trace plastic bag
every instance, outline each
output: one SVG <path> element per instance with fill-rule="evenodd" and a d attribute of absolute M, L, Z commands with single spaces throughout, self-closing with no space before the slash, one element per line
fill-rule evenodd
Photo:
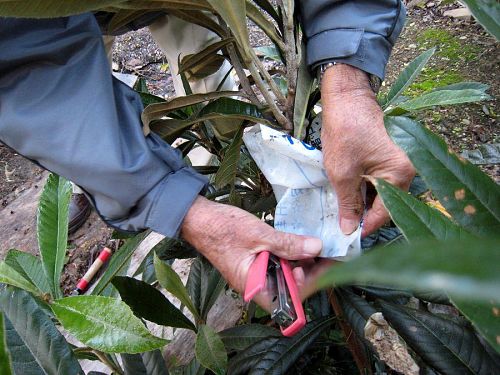
<path fill-rule="evenodd" d="M 274 225 L 277 230 L 296 234 L 314 236 L 322 239 L 323 243 L 322 257 L 343 260 L 359 255 L 361 251 L 360 239 L 361 235 L 361 227 L 351 234 L 346 236 L 342 233 L 339 224 L 337 196 L 327 177 L 323 164 L 322 152 L 313 147 L 290 136 L 263 125 L 259 124 L 249 129 L 243 136 L 244 143 L 255 161 L 267 179 L 271 184 L 278 203 L 274 218 Z"/>

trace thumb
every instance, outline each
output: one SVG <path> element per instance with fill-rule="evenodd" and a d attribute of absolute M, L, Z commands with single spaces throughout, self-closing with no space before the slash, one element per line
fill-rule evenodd
<path fill-rule="evenodd" d="M 273 236 L 268 243 L 269 251 L 278 257 L 290 260 L 295 260 L 311 258 L 318 256 L 322 249 L 323 245 L 321 239 L 313 237 L 298 235 L 277 231 L 276 230 Z"/>
<path fill-rule="evenodd" d="M 383 225 L 388 221 L 390 217 L 383 204 L 379 196 L 377 196 L 374 201 L 372 206 L 367 212 L 365 216 L 364 221 L 362 235 L 363 238 L 370 234 Z"/>
<path fill-rule="evenodd" d="M 340 224 L 342 232 L 346 235 L 353 233 L 358 228 L 363 211 L 364 206 L 361 188 L 362 179 L 359 175 L 359 178 L 343 179 L 339 180 L 334 178 L 333 185 L 337 194 L 339 210 Z"/>

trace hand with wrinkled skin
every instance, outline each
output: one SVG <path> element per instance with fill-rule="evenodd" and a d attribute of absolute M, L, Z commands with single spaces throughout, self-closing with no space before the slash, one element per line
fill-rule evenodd
<path fill-rule="evenodd" d="M 364 210 L 364 206 L 361 188 L 364 174 L 385 180 L 407 191 L 416 171 L 404 152 L 392 142 L 384 127 L 383 114 L 370 87 L 367 74 L 350 65 L 338 64 L 324 71 L 321 89 L 323 110 L 322 115 L 322 132 L 321 136 L 325 168 L 339 199 L 340 225 L 344 234 L 350 234 L 357 228 Z M 389 216 L 378 195 L 364 217 L 363 237 L 373 232 L 389 220 Z"/>
<path fill-rule="evenodd" d="M 269 251 L 279 257 L 291 260 L 312 259 L 320 254 L 322 247 L 322 240 L 315 238 L 279 232 L 253 215 L 239 208 L 210 201 L 200 196 L 195 201 L 186 215 L 181 228 L 181 236 L 205 256 L 215 268 L 217 268 L 232 288 L 241 293 L 244 291 L 249 268 L 255 259 L 257 254 L 265 250 Z M 315 289 L 309 286 L 312 280 L 304 278 L 300 266 L 293 271 L 300 287 L 309 292 Z M 270 310 L 271 297 L 265 292 L 259 294 L 254 300 L 265 309 Z M 301 295 L 303 299 L 307 295 Z"/>

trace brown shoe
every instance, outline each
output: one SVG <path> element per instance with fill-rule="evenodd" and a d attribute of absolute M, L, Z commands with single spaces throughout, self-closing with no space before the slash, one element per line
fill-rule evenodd
<path fill-rule="evenodd" d="M 75 232 L 84 224 L 86 220 L 89 216 L 91 211 L 91 205 L 90 203 L 84 194 L 79 194 L 73 193 L 71 197 L 69 207 L 68 234 L 71 234 Z"/>

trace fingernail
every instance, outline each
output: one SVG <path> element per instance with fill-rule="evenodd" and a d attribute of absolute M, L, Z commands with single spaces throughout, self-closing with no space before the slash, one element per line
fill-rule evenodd
<path fill-rule="evenodd" d="M 303 249 L 303 253 L 306 255 L 317 255 L 321 252 L 323 244 L 322 245 L 322 240 L 317 238 L 308 238 L 304 240 Z"/>
<path fill-rule="evenodd" d="M 344 235 L 349 235 L 353 233 L 357 228 L 359 224 L 359 220 L 351 219 L 341 218 L 340 222 L 340 226 L 342 231 Z"/>

